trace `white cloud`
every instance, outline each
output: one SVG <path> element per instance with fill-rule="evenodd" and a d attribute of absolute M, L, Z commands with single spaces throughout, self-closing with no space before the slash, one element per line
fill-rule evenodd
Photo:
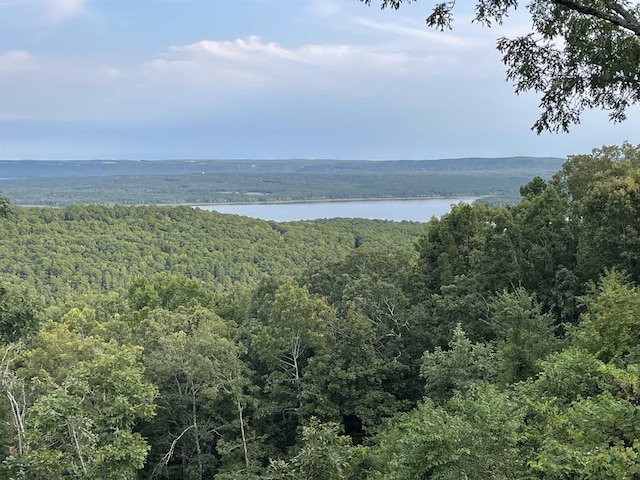
<path fill-rule="evenodd" d="M 83 13 L 86 5 L 86 0 L 45 0 L 45 6 L 47 10 L 47 16 L 51 21 L 56 22 L 69 18 L 78 16 Z"/>
<path fill-rule="evenodd" d="M 0 0 L 0 11 L 4 10 L 3 15 L 8 18 L 12 18 L 17 23 L 33 27 L 42 24 L 47 24 L 58 23 L 82 15 L 86 10 L 87 4 L 87 0 Z"/>
<path fill-rule="evenodd" d="M 21 70 L 30 69 L 34 67 L 34 59 L 33 55 L 26 51 L 21 50 L 17 50 L 0 54 L 0 74 Z"/>
<path fill-rule="evenodd" d="M 274 98 L 324 98 L 332 102 L 350 102 L 356 99 L 376 102 L 383 98 L 410 97 L 409 91 L 416 91 L 422 97 L 438 91 L 434 86 L 437 78 L 457 79 L 482 75 L 482 69 L 474 66 L 483 61 L 475 46 L 458 37 L 434 38 L 432 32 L 422 32 L 409 26 L 360 21 L 361 28 L 387 31 L 389 37 L 377 43 L 308 43 L 292 46 L 266 40 L 254 35 L 232 40 L 203 40 L 187 44 L 168 46 L 162 54 L 134 66 L 86 61 L 65 61 L 33 55 L 25 51 L 16 51 L 0 54 L 0 82 L 4 91 L 2 102 L 2 118 L 118 118 L 122 117 L 159 118 L 170 113 L 204 111 L 233 111 L 238 104 L 250 104 Z M 73 11 L 72 2 L 67 5 L 69 15 Z"/>
<path fill-rule="evenodd" d="M 145 63 L 143 69 L 147 75 L 153 75 L 155 70 L 163 75 L 179 76 L 193 83 L 214 86 L 231 83 L 236 89 L 243 86 L 288 85 L 297 85 L 307 89 L 332 87 L 338 90 L 349 90 L 347 79 L 351 79 L 354 83 L 374 82 L 411 73 L 432 75 L 450 67 L 451 61 L 441 54 L 430 54 L 423 50 L 418 52 L 394 48 L 392 44 L 369 45 L 347 44 L 304 44 L 291 49 L 274 42 L 266 42 L 256 35 L 230 41 L 219 41 L 205 40 L 182 46 L 170 46 L 162 57 Z"/>
<path fill-rule="evenodd" d="M 234 61 L 257 60 L 271 58 L 294 59 L 294 53 L 290 50 L 281 47 L 276 43 L 263 43 L 258 36 L 250 36 L 246 39 L 237 39 L 233 41 L 213 41 L 203 40 L 187 46 L 172 46 L 168 48 L 172 52 L 185 52 L 199 56 L 210 57 L 217 57 Z"/>
<path fill-rule="evenodd" d="M 375 24 L 372 28 L 386 28 L 393 38 L 384 43 L 371 44 L 327 43 L 309 43 L 292 46 L 266 40 L 254 35 L 233 40 L 202 40 L 188 44 L 168 46 L 163 54 L 134 66 L 86 61 L 61 60 L 18 50 L 0 54 L 0 84 L 3 89 L 1 118 L 118 118 L 122 116 L 144 118 L 158 118 L 170 112 L 233 110 L 236 105 L 263 101 L 268 98 L 327 98 L 334 102 L 350 102 L 356 99 L 367 99 L 374 103 L 383 96 L 392 98 L 409 89 L 428 92 L 436 77 L 450 75 L 454 78 L 477 74 L 468 62 L 460 62 L 456 55 L 468 51 L 476 55 L 475 49 L 460 41 L 448 41 L 432 49 L 428 38 L 414 31 Z"/>
<path fill-rule="evenodd" d="M 425 45 L 439 45 L 457 49 L 478 49 L 478 41 L 446 32 L 435 31 L 426 27 L 416 28 L 412 26 L 402 25 L 397 23 L 381 22 L 365 18 L 354 18 L 354 23 L 376 30 L 395 34 L 404 37 L 408 37 L 418 39 L 424 41 Z"/>

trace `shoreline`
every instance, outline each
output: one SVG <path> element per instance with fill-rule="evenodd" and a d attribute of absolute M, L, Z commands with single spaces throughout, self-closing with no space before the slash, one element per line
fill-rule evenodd
<path fill-rule="evenodd" d="M 227 202 L 205 203 L 190 203 L 168 204 L 153 204 L 160 206 L 188 206 L 197 207 L 243 205 L 275 205 L 298 204 L 327 203 L 341 203 L 371 201 L 373 202 L 380 201 L 388 201 L 435 200 L 458 199 L 480 199 L 488 195 L 461 195 L 459 196 L 431 196 L 409 197 L 370 197 L 352 198 L 330 199 L 289 200 L 285 200 L 262 202 Z"/>
<path fill-rule="evenodd" d="M 200 207 L 230 206 L 243 205 L 276 205 L 299 204 L 332 203 L 367 202 L 400 201 L 440 200 L 453 199 L 479 199 L 491 196 L 489 195 L 460 195 L 458 196 L 429 196 L 407 197 L 369 197 L 347 198 L 337 198 L 317 199 L 295 200 L 259 201 L 196 203 L 187 202 L 173 203 L 145 203 L 141 204 L 101 203 L 85 203 L 64 205 L 60 206 L 48 205 L 20 204 L 10 204 L 14 207 L 27 208 L 63 208 L 76 205 L 85 206 L 83 205 L 123 206 L 127 207 L 142 206 L 177 207 L 181 206 Z"/>

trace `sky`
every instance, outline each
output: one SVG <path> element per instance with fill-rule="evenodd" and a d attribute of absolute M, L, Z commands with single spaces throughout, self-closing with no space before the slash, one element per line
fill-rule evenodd
<path fill-rule="evenodd" d="M 526 13 L 512 15 L 503 26 L 490 29 L 471 22 L 473 2 L 460 2 L 453 30 L 443 33 L 429 29 L 424 22 L 432 3 L 427 0 L 406 5 L 399 10 L 380 10 L 376 1 L 369 7 L 355 0 L 0 0 L 0 159 L 238 159 L 315 158 L 358 159 L 426 159 L 463 157 L 552 156 L 587 153 L 603 145 L 639 142 L 640 112 L 637 106 L 630 111 L 627 122 L 611 124 L 605 112 L 591 111 L 567 134 L 536 134 L 530 130 L 539 113 L 539 100 L 534 94 L 515 95 L 495 47 L 497 38 L 527 33 L 531 22 Z"/>

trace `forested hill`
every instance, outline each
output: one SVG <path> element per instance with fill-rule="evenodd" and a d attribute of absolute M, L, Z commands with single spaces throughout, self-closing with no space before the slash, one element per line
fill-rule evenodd
<path fill-rule="evenodd" d="M 517 202 L 518 188 L 534 176 L 548 177 L 560 168 L 563 159 L 554 158 L 512 157 L 508 158 L 477 158 L 411 161 L 278 160 L 183 160 L 149 161 L 102 160 L 88 161 L 0 161 L 0 190 L 16 205 L 62 206 L 76 204 L 205 204 L 209 203 L 297 201 L 376 198 L 409 198 L 475 196 L 493 196 L 501 203 Z"/>
<path fill-rule="evenodd" d="M 413 222 L 397 222 L 357 219 L 341 219 L 280 223 L 183 207 L 147 207 L 95 206 L 73 206 L 60 209 L 42 208 L 13 208 L 9 218 L 3 222 L 0 240 L 0 272 L 3 280 L 17 285 L 48 303 L 89 291 L 123 291 L 135 277 L 168 271 L 197 279 L 213 291 L 235 283 L 253 283 L 266 275 L 292 275 L 318 263 L 336 261 L 357 248 L 412 252 L 414 243 L 423 231 L 423 225 Z"/>

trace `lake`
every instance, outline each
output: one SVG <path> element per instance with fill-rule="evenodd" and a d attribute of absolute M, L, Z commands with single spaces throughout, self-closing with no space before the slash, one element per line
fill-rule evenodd
<path fill-rule="evenodd" d="M 342 217 L 343 218 L 360 218 L 399 221 L 410 221 L 427 222 L 434 216 L 438 218 L 450 211 L 452 205 L 462 202 L 471 203 L 479 197 L 462 197 L 460 198 L 446 198 L 407 200 L 375 200 L 293 203 L 209 205 L 196 207 L 204 210 L 241 215 L 260 219 L 277 221 L 281 222 Z"/>

